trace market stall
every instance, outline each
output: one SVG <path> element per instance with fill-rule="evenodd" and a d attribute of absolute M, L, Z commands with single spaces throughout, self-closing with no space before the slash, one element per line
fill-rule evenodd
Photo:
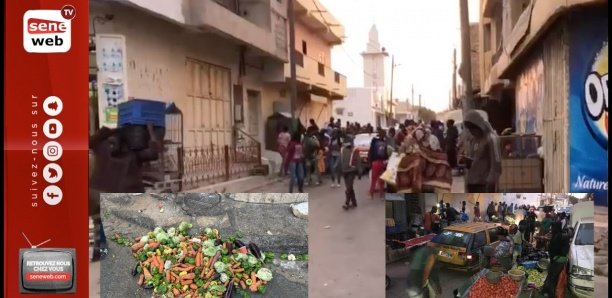
<path fill-rule="evenodd" d="M 533 297 L 534 288 L 530 286 L 526 279 L 526 274 L 517 273 L 511 270 L 508 274 L 485 268 L 475 274 L 460 287 L 454 291 L 454 297 L 459 298 L 473 298 L 506 297 L 511 298 L 515 297 L 522 298 L 529 298 Z"/>

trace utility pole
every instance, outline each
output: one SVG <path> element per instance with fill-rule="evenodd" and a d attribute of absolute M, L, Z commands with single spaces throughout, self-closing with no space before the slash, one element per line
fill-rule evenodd
<path fill-rule="evenodd" d="M 461 35 L 462 57 L 461 75 L 463 79 L 465 87 L 465 93 L 462 104 L 462 108 L 464 115 L 469 110 L 473 108 L 472 74 L 471 67 L 471 47 L 470 36 L 469 17 L 468 4 L 467 0 L 459 0 L 460 4 L 460 13 Z"/>
<path fill-rule="evenodd" d="M 421 103 L 421 94 L 419 94 L 418 107 L 419 120 L 422 120 L 420 114 L 422 106 Z"/>
<path fill-rule="evenodd" d="M 400 64 L 395 64 L 394 61 L 394 55 L 392 55 L 391 68 L 391 77 L 390 96 L 391 103 L 390 110 L 390 114 L 392 114 L 393 110 L 393 99 L 394 101 L 393 95 L 393 91 L 394 75 L 394 71 L 395 67 L 402 65 Z M 389 118 L 387 118 L 387 122 L 389 122 Z"/>
<path fill-rule="evenodd" d="M 289 24 L 289 33 L 290 73 L 290 104 L 292 128 L 291 132 L 295 132 L 299 129 L 295 120 L 295 104 L 297 100 L 296 59 L 295 46 L 295 25 L 294 4 L 294 0 L 289 0 L 288 5 L 287 12 Z"/>
<path fill-rule="evenodd" d="M 451 94 L 452 92 L 451 99 L 451 105 L 450 109 L 453 109 L 454 107 L 455 101 L 457 97 L 456 90 L 456 74 L 457 70 L 456 63 L 456 48 L 454 48 L 453 51 L 453 64 L 452 83 L 452 87 Z"/>
<path fill-rule="evenodd" d="M 391 64 L 391 78 L 390 89 L 390 93 L 391 107 L 392 109 L 393 95 L 393 90 L 394 72 L 395 65 L 394 62 L 394 55 L 392 55 Z M 390 119 L 389 115 L 388 115 L 385 110 L 385 114 L 387 114 L 386 120 L 388 125 Z"/>
<path fill-rule="evenodd" d="M 419 94 L 419 102 L 418 100 L 419 108 L 421 108 L 422 107 L 421 102 L 421 94 Z"/>
<path fill-rule="evenodd" d="M 414 107 L 414 86 L 412 83 L 411 88 L 411 107 L 415 108 Z"/>

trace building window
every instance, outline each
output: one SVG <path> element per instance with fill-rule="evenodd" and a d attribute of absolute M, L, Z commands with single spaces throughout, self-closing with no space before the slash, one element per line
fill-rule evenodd
<path fill-rule="evenodd" d="M 349 112 L 346 114 L 350 117 L 353 117 L 354 113 L 353 115 L 353 112 Z"/>
<path fill-rule="evenodd" d="M 344 108 L 336 108 L 336 114 L 340 116 L 343 116 L 344 112 Z"/>
<path fill-rule="evenodd" d="M 306 41 L 303 40 L 302 43 L 302 53 L 305 55 L 307 55 L 307 45 Z"/>

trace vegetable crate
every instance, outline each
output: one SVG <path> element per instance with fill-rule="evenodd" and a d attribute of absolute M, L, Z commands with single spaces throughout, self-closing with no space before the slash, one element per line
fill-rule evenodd
<path fill-rule="evenodd" d="M 485 278 L 485 276 L 490 270 L 485 268 L 480 271 L 471 277 L 461 288 L 457 289 L 455 297 L 468 298 L 471 291 L 473 287 L 480 278 Z M 516 297 L 517 298 L 521 297 L 522 291 L 525 287 L 525 279 L 522 280 L 522 281 L 518 283 L 518 289 L 519 289 L 517 294 Z"/>
<path fill-rule="evenodd" d="M 118 105 L 118 126 L 121 127 L 128 125 L 146 125 L 150 123 L 157 127 L 165 127 L 165 119 L 166 103 L 164 102 L 141 99 L 133 99 Z"/>

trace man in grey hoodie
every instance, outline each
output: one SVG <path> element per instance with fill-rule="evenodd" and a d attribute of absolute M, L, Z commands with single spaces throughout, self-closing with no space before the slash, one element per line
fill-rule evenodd
<path fill-rule="evenodd" d="M 465 114 L 464 125 L 473 137 L 470 143 L 471 159 L 466 179 L 466 193 L 480 193 L 484 192 L 492 193 L 497 192 L 497 186 L 499 178 L 501 174 L 501 162 L 500 143 L 499 138 L 489 122 L 484 119 L 477 111 L 471 110 Z"/>

